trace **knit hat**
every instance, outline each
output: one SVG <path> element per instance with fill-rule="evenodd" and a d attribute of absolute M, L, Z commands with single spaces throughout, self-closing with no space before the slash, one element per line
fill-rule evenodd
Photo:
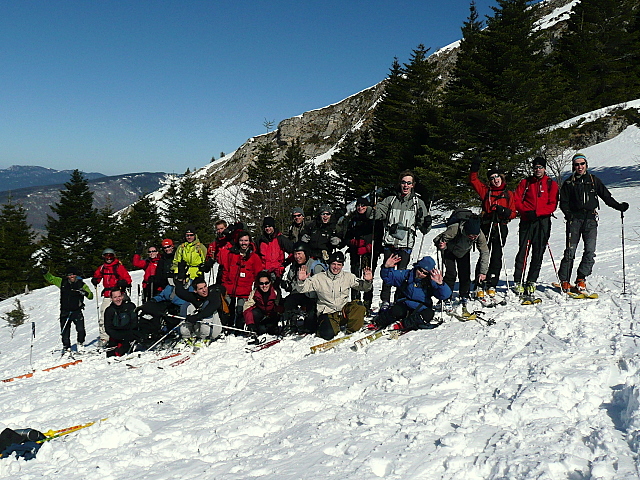
<path fill-rule="evenodd" d="M 538 165 L 543 167 L 546 169 L 547 164 L 546 159 L 540 156 L 538 156 L 533 160 L 532 165 L 533 167 L 538 166 Z"/>
<path fill-rule="evenodd" d="M 365 197 L 360 197 L 356 202 L 356 206 L 371 206 L 371 202 Z"/>
<path fill-rule="evenodd" d="M 464 231 L 466 235 L 478 235 L 480 232 L 480 219 L 478 218 L 469 218 L 464 224 Z"/>
<path fill-rule="evenodd" d="M 78 269 L 74 266 L 68 266 L 65 271 L 66 275 L 78 275 L 79 273 Z"/>
<path fill-rule="evenodd" d="M 195 226 L 190 224 L 185 227 L 185 233 L 191 233 L 195 234 L 196 232 Z"/>
<path fill-rule="evenodd" d="M 268 216 L 264 218 L 263 221 L 262 227 L 264 228 L 269 226 L 270 227 L 274 227 L 275 229 L 275 220 L 273 217 L 269 216 Z"/>
<path fill-rule="evenodd" d="M 291 215 L 299 214 L 304 216 L 304 210 L 300 207 L 294 207 L 291 212 Z"/>
<path fill-rule="evenodd" d="M 576 153 L 572 158 L 572 165 L 576 160 L 580 159 L 584 159 L 585 163 L 588 163 L 585 155 L 581 153 Z"/>
<path fill-rule="evenodd" d="M 321 214 L 325 212 L 328 212 L 329 214 L 333 214 L 333 211 L 329 205 L 322 205 L 318 210 L 318 214 Z"/>
<path fill-rule="evenodd" d="M 414 264 L 414 267 L 423 269 L 424 270 L 428 271 L 432 270 L 436 266 L 435 262 L 433 258 L 429 256 L 426 256 Z"/>
<path fill-rule="evenodd" d="M 343 252 L 341 251 L 335 251 L 329 256 L 328 263 L 329 264 L 336 262 L 344 264 L 345 262 L 345 256 Z"/>
<path fill-rule="evenodd" d="M 502 171 L 497 167 L 499 166 L 493 166 L 489 168 L 487 172 L 487 176 L 489 179 L 494 175 L 496 174 L 502 177 L 504 176 Z"/>

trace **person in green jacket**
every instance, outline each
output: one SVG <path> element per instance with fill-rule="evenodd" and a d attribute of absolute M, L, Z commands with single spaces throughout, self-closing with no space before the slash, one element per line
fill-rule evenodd
<path fill-rule="evenodd" d="M 194 227 L 190 225 L 185 228 L 185 237 L 186 241 L 178 246 L 173 261 L 172 267 L 174 274 L 174 278 L 183 282 L 188 279 L 192 280 L 202 275 L 207 252 L 207 247 L 202 244 L 199 240 Z"/>
<path fill-rule="evenodd" d="M 75 326 L 77 335 L 77 349 L 81 349 L 84 345 L 86 334 L 82 309 L 84 308 L 84 298 L 93 299 L 93 294 L 88 286 L 84 284 L 83 280 L 78 277 L 78 270 L 71 266 L 66 269 L 66 273 L 64 277 L 58 277 L 53 275 L 47 271 L 43 271 L 45 280 L 50 283 L 56 286 L 60 289 L 60 321 L 62 342 L 64 351 L 71 351 L 70 335 L 72 322 Z"/>

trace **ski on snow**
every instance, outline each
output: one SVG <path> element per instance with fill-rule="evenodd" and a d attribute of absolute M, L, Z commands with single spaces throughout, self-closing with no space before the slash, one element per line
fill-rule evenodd
<path fill-rule="evenodd" d="M 599 298 L 598 293 L 592 292 L 585 292 L 587 291 L 582 292 L 577 290 L 575 286 L 572 285 L 570 291 L 566 292 L 563 292 L 560 284 L 556 282 L 553 282 L 552 285 L 559 293 L 565 293 L 569 297 L 575 299 L 595 299 Z"/>

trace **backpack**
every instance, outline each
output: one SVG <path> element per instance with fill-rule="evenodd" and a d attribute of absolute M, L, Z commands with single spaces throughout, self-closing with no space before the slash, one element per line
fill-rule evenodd
<path fill-rule="evenodd" d="M 455 223 L 459 223 L 463 222 L 472 218 L 480 218 L 478 214 L 473 213 L 470 209 L 466 208 L 459 208 L 454 210 L 450 216 L 446 221 L 446 225 L 447 227 Z"/>

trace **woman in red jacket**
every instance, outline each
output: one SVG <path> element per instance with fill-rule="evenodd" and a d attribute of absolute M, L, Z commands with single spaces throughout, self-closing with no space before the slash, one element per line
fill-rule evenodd
<path fill-rule="evenodd" d="M 233 326 L 237 324 L 236 328 L 243 328 L 243 305 L 251 292 L 256 275 L 262 270 L 262 262 L 260 258 L 255 252 L 255 248 L 248 232 L 239 233 L 238 242 L 232 248 L 221 250 L 218 254 L 218 262 L 222 272 L 221 278 L 222 284 L 226 290 L 226 300 L 229 305 L 230 318 L 223 319 L 223 324 L 227 326 Z"/>
<path fill-rule="evenodd" d="M 513 192 L 507 190 L 505 175 L 495 168 L 488 170 L 487 175 L 489 182 L 487 185 L 478 178 L 478 173 L 482 158 L 478 154 L 472 161 L 469 180 L 472 186 L 479 196 L 482 203 L 482 217 L 481 228 L 486 238 L 490 252 L 490 261 L 484 287 L 477 282 L 479 271 L 479 261 L 476 267 L 476 298 L 483 299 L 486 293 L 490 297 L 495 297 L 500 274 L 502 268 L 503 250 L 508 233 L 507 224 L 517 215 Z"/>
<path fill-rule="evenodd" d="M 263 270 L 256 275 L 255 287 L 244 305 L 243 317 L 247 330 L 254 332 L 260 335 L 265 333 L 274 334 L 278 334 L 278 323 L 284 310 L 280 293 L 274 286 L 270 272 Z"/>
<path fill-rule="evenodd" d="M 148 252 L 149 257 L 143 260 L 139 253 L 134 254 L 132 261 L 133 267 L 144 269 L 144 275 L 142 284 L 143 292 L 143 303 L 145 303 L 152 297 L 162 290 L 158 282 L 155 281 L 155 275 L 158 264 L 161 258 L 157 247 L 152 245 L 148 247 L 147 254 Z"/>

